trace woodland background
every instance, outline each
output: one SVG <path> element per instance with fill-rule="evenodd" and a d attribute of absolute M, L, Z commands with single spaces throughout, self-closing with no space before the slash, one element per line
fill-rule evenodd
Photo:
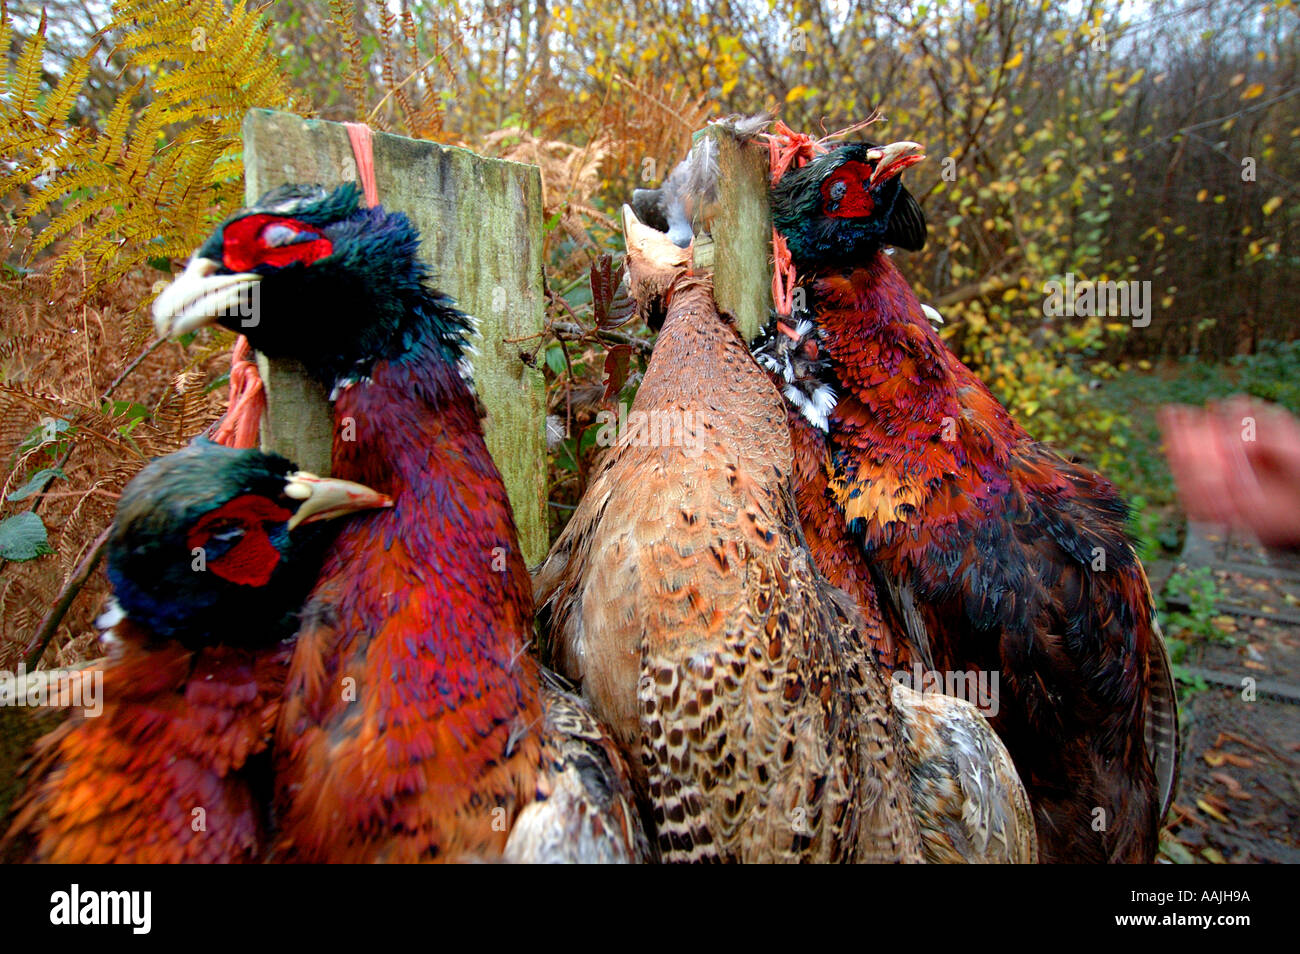
<path fill-rule="evenodd" d="M 931 159 L 906 174 L 932 225 L 927 250 L 897 260 L 921 295 L 946 315 L 945 336 L 1032 431 L 1106 471 L 1134 502 L 1134 529 L 1147 559 L 1179 545 L 1182 528 L 1153 422 L 1159 403 L 1249 392 L 1300 411 L 1300 357 L 1294 304 L 1300 295 L 1300 49 L 1292 0 L 1155 0 L 1107 4 L 1032 0 L 946 2 L 555 0 L 473 3 L 450 0 L 274 0 L 84 0 L 64 3 L 7 2 L 0 27 L 0 539 L 0 668 L 12 669 L 52 636 L 44 664 L 68 664 L 94 654 L 92 621 L 109 589 L 92 557 L 123 485 L 149 458 L 180 447 L 223 413 L 231 336 L 212 329 L 169 344 L 154 342 L 147 307 L 157 290 L 243 196 L 239 128 L 245 110 L 258 105 L 373 126 L 541 165 L 544 179 L 551 334 L 522 346 L 546 371 L 553 420 L 551 511 L 556 532 L 581 493 L 595 450 L 595 412 L 633 393 L 651 346 L 645 328 L 595 329 L 589 273 L 601 254 L 621 249 L 612 215 L 634 187 L 658 183 L 710 117 L 773 110 L 795 129 L 834 131 L 882 107 L 888 121 L 871 135 L 923 142 Z M 1125 318 L 1044 318 L 1044 283 L 1063 277 L 1151 281 L 1156 305 L 1148 328 L 1131 328 Z"/>

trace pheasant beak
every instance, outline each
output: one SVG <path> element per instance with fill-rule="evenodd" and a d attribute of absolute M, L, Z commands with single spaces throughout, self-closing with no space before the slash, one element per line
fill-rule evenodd
<path fill-rule="evenodd" d="M 876 162 L 875 169 L 870 178 L 870 185 L 873 187 L 898 175 L 905 169 L 925 159 L 924 147 L 914 141 L 901 141 L 868 150 L 867 158 Z"/>
<path fill-rule="evenodd" d="M 361 484 L 334 478 L 322 478 L 310 473 L 300 471 L 290 474 L 283 492 L 290 498 L 301 502 L 288 523 L 289 531 L 300 525 L 333 518 L 366 509 L 391 508 L 394 502 L 390 497 Z"/>
<path fill-rule="evenodd" d="M 245 327 L 252 327 L 257 321 L 255 289 L 262 278 L 254 273 L 217 274 L 223 267 L 220 263 L 207 258 L 195 257 L 178 277 L 158 296 L 153 305 L 153 319 L 159 338 L 175 337 L 225 318 L 241 318 Z"/>

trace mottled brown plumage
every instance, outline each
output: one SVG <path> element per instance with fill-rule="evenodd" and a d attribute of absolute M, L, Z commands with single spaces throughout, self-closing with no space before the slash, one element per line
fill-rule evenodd
<path fill-rule="evenodd" d="M 543 715 L 541 728 L 540 769 L 534 782 L 536 792 L 515 818 L 501 857 L 513 863 L 621 863 L 652 860 L 653 854 L 646 839 L 627 784 L 628 771 L 620 753 L 587 707 L 555 675 L 529 661 L 529 668 L 537 669 Z"/>
<path fill-rule="evenodd" d="M 914 810 L 920 827 L 924 854 L 928 863 L 1034 863 L 1038 861 L 1036 832 L 1031 804 L 1008 752 L 979 711 L 967 701 L 937 692 L 919 692 L 895 681 L 892 700 L 903 727 L 904 744 L 902 752 L 909 776 Z"/>
<path fill-rule="evenodd" d="M 922 831 L 913 815 L 908 762 L 900 753 L 906 732 L 861 632 L 869 626 L 849 598 L 821 578 L 804 543 L 792 495 L 792 447 L 780 394 L 751 358 L 733 324 L 718 314 L 709 280 L 683 276 L 688 256 L 625 215 L 633 293 L 645 313 L 666 289 L 667 315 L 649 369 L 628 417 L 628 427 L 599 469 L 573 518 L 535 578 L 538 602 L 548 614 L 557 668 L 575 680 L 630 756 L 640 793 L 654 818 L 661 855 L 669 861 L 921 861 Z M 913 774 L 935 762 L 920 749 L 909 761 Z"/>

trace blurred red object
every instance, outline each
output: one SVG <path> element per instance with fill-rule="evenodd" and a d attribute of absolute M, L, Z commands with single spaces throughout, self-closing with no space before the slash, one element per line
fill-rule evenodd
<path fill-rule="evenodd" d="M 1160 410 L 1159 417 L 1167 454 L 1183 505 L 1191 519 L 1246 529 L 1268 546 L 1300 548 L 1300 420 L 1278 407 L 1240 396 L 1205 408 L 1171 405 Z"/>

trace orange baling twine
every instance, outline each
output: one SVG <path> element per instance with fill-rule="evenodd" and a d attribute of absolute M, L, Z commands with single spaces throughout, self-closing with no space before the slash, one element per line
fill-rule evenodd
<path fill-rule="evenodd" d="M 239 335 L 233 348 L 229 378 L 229 396 L 227 412 L 216 427 L 211 439 L 217 443 L 236 448 L 253 448 L 258 446 L 260 422 L 266 406 L 265 392 L 253 355 L 253 350 L 245 336 Z"/>
<path fill-rule="evenodd" d="M 807 134 L 796 132 L 779 120 L 774 122 L 771 131 L 763 135 L 769 146 L 769 159 L 772 185 L 776 185 L 788 170 L 800 168 L 817 156 L 830 151 L 829 142 L 846 136 L 883 118 L 877 110 L 866 119 L 816 140 Z M 775 307 L 778 314 L 788 316 L 793 310 L 794 289 L 798 285 L 795 270 L 785 239 L 773 228 L 774 268 L 772 290 Z"/>
<path fill-rule="evenodd" d="M 369 127 L 361 123 L 344 123 L 352 149 L 364 195 L 366 207 L 374 207 L 377 203 L 377 190 L 373 156 L 372 133 Z"/>
<path fill-rule="evenodd" d="M 228 405 L 226 413 L 214 430 L 212 438 L 215 442 L 237 448 L 252 448 L 258 446 L 260 425 L 266 409 L 265 389 L 257 367 L 252 348 L 245 336 L 239 335 L 232 351 Z M 363 191 L 366 207 L 373 207 L 377 202 L 377 189 L 375 177 L 371 131 L 368 126 L 358 123 L 345 123 Z"/>

